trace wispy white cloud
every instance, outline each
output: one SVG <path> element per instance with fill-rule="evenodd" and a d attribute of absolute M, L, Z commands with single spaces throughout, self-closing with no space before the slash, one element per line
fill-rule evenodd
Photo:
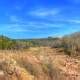
<path fill-rule="evenodd" d="M 68 20 L 68 22 L 78 24 L 80 24 L 80 20 Z"/>
<path fill-rule="evenodd" d="M 17 24 L 19 23 L 13 24 L 5 24 L 1 25 L 3 26 L 0 30 L 0 31 L 7 32 L 5 31 L 12 32 L 18 32 L 16 33 L 21 32 L 43 32 L 44 28 L 45 30 L 49 29 L 54 28 L 52 29 L 58 28 L 56 29 L 61 28 L 65 25 L 64 24 L 60 24 L 48 23 L 43 23 L 45 22 L 41 23 L 33 22 L 29 22 L 25 24 Z"/>
<path fill-rule="evenodd" d="M 61 28 L 65 25 L 61 23 L 55 24 L 57 23 L 52 23 L 46 22 L 48 23 L 43 22 L 41 23 L 37 23 L 27 24 L 35 28 L 40 29 L 45 29 L 49 28 L 47 29 L 52 28 Z"/>
<path fill-rule="evenodd" d="M 29 12 L 29 15 L 34 16 L 41 17 L 54 16 L 55 16 L 60 13 L 60 10 L 56 8 L 54 9 L 37 9 L 33 11 Z"/>
<path fill-rule="evenodd" d="M 14 24 L 6 24 L 4 25 L 3 23 L 2 27 L 3 26 L 0 30 L 0 31 L 7 32 L 5 31 L 12 32 L 32 32 L 32 30 L 30 30 L 26 28 L 26 29 L 22 27 L 26 26 L 26 25 Z"/>
<path fill-rule="evenodd" d="M 29 27 L 30 29 L 30 26 L 33 30 L 33 28 L 36 29 L 41 29 L 54 28 L 61 28 L 65 25 L 62 23 L 56 23 L 52 22 L 54 23 L 50 22 L 39 22 L 35 21 L 37 22 L 31 21 L 29 22 L 28 22 L 24 24 L 20 24 L 20 26 Z"/>

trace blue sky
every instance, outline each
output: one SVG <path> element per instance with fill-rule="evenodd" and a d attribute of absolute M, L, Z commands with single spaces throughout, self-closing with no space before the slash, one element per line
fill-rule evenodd
<path fill-rule="evenodd" d="M 51 36 L 55 37 L 56 36 L 61 36 L 75 32 L 80 31 L 80 0 L 1 0 L 0 3 L 0 33 L 1 35 L 5 35 L 12 38 L 38 38 Z"/>

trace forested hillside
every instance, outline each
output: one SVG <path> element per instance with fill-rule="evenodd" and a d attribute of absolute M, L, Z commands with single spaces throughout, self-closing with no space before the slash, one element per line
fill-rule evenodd
<path fill-rule="evenodd" d="M 53 42 L 54 41 L 55 41 L 59 38 L 54 38 L 50 37 L 48 38 L 34 39 L 12 39 L 5 36 L 0 36 L 0 49 L 23 49 L 31 47 L 35 47 L 44 46 L 51 46 Z"/>

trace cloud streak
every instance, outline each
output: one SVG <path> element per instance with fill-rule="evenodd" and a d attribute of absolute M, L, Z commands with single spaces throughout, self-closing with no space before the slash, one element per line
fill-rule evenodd
<path fill-rule="evenodd" d="M 69 20 L 70 23 L 79 24 L 80 24 L 80 20 Z"/>
<path fill-rule="evenodd" d="M 59 14 L 60 10 L 56 8 L 54 9 L 37 9 L 28 13 L 29 15 L 39 17 L 44 17 L 53 16 L 57 16 L 55 15 Z"/>

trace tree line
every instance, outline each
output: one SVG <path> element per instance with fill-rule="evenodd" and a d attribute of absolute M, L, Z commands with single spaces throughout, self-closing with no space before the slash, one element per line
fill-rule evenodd
<path fill-rule="evenodd" d="M 5 36 L 0 36 L 0 48 L 1 50 L 8 49 L 20 49 L 18 50 L 23 49 L 24 49 L 32 47 L 40 47 L 41 46 L 55 48 L 62 48 L 65 53 L 66 54 L 72 56 L 79 56 L 80 54 L 80 32 L 77 32 L 70 35 L 67 35 L 61 38 L 56 37 L 56 38 L 51 37 L 38 39 L 11 39 Z"/>

